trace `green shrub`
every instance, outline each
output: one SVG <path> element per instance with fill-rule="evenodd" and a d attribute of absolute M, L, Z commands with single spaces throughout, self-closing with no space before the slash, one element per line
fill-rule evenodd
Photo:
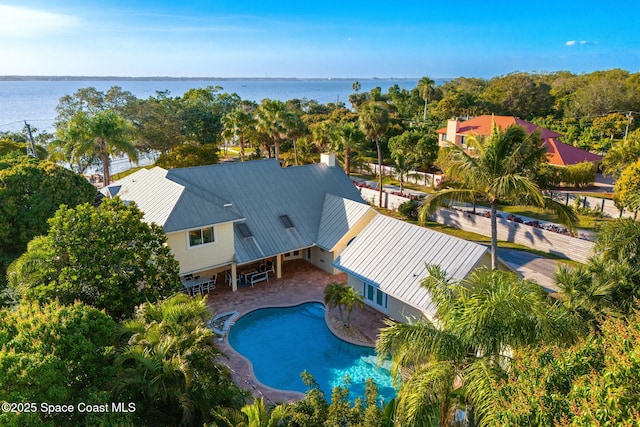
<path fill-rule="evenodd" d="M 402 215 L 411 220 L 417 220 L 419 212 L 418 213 L 419 207 L 417 202 L 413 200 L 409 200 L 398 206 L 398 212 Z"/>
<path fill-rule="evenodd" d="M 589 186 L 588 185 L 595 181 L 595 177 L 596 171 L 593 163 L 589 162 L 583 162 L 578 164 L 566 166 L 563 170 L 562 177 L 563 182 L 577 188 Z"/>

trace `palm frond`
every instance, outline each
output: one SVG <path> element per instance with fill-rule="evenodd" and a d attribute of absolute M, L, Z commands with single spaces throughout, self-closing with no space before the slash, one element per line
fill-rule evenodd
<path fill-rule="evenodd" d="M 544 207 L 544 199 L 538 186 L 528 178 L 522 175 L 516 174 L 509 174 L 496 177 L 489 187 L 488 192 L 494 200 L 526 200 L 528 204 L 539 207 Z"/>
<path fill-rule="evenodd" d="M 471 189 L 455 188 L 442 190 L 428 198 L 426 203 L 421 207 L 419 214 L 419 223 L 423 225 L 427 223 L 429 219 L 429 216 L 433 214 L 439 206 L 444 206 L 449 203 L 454 202 L 460 203 L 461 202 L 472 202 L 483 197 L 485 193 Z"/>
<path fill-rule="evenodd" d="M 506 372 L 488 358 L 480 358 L 469 366 L 464 372 L 464 384 L 476 421 L 480 427 L 495 425 L 494 415 L 498 412 L 499 397 L 498 386 L 500 382 L 506 379 Z"/>
<path fill-rule="evenodd" d="M 557 201 L 550 197 L 544 196 L 543 198 L 544 202 L 543 206 L 545 210 L 553 213 L 558 218 L 558 222 L 566 226 L 569 231 L 575 232 L 579 224 L 579 220 L 575 212 L 571 207 Z"/>
<path fill-rule="evenodd" d="M 425 319 L 415 323 L 402 324 L 391 321 L 386 322 L 389 326 L 381 330 L 376 345 L 376 350 L 380 358 L 384 359 L 388 356 L 392 355 L 392 373 L 397 377 L 405 370 L 411 370 L 426 361 L 460 360 L 466 356 L 467 348 L 459 338 L 445 331 L 440 330 Z"/>
<path fill-rule="evenodd" d="M 420 367 L 404 385 L 397 395 L 397 425 L 402 426 L 420 426 L 433 425 L 437 419 L 439 426 L 449 425 L 450 421 L 445 419 L 451 414 L 449 407 L 452 403 L 451 394 L 454 389 L 457 373 L 455 366 L 451 363 L 445 361 L 424 365 Z"/>

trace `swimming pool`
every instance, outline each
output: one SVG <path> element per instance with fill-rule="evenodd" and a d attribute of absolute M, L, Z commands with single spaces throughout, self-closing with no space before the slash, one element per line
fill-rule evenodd
<path fill-rule="evenodd" d="M 376 365 L 376 354 L 372 348 L 354 345 L 339 339 L 327 328 L 324 315 L 324 306 L 319 303 L 306 303 L 295 307 L 258 309 L 243 316 L 230 328 L 228 339 L 231 346 L 252 362 L 255 377 L 262 383 L 276 389 L 306 392 L 307 388 L 299 375 L 305 370 L 312 374 L 329 401 L 333 387 L 344 385 L 343 379 L 347 374 L 351 380 L 349 387 L 351 401 L 358 397 L 364 397 L 364 388 L 366 379 L 372 377 L 378 386 L 379 394 L 386 402 L 396 396 L 389 371 Z"/>

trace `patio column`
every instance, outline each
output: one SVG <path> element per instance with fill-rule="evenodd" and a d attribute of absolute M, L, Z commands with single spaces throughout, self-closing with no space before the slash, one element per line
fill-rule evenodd
<path fill-rule="evenodd" d="M 278 279 L 282 277 L 282 257 L 279 253 L 277 256 L 276 254 L 276 278 L 278 278 Z"/>
<path fill-rule="evenodd" d="M 237 265 L 234 261 L 231 265 L 231 281 L 232 291 L 235 292 L 237 291 Z"/>

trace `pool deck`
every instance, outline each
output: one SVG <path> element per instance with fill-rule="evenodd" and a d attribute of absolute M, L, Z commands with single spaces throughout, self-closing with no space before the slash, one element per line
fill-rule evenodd
<path fill-rule="evenodd" d="M 208 305 L 213 314 L 235 311 L 242 315 L 256 309 L 268 307 L 285 307 L 313 301 L 324 302 L 324 288 L 330 283 L 337 282 L 348 283 L 346 274 L 331 275 L 302 260 L 295 260 L 283 263 L 283 273 L 280 279 L 270 278 L 268 282 L 262 282 L 252 287 L 244 287 L 233 293 L 226 283 L 218 283 L 215 290 L 208 295 Z M 229 358 L 222 360 L 231 369 L 235 383 L 242 388 L 251 392 L 254 397 L 264 397 L 266 401 L 274 403 L 300 400 L 304 395 L 298 392 L 277 390 L 264 385 L 255 378 L 249 361 L 230 347 L 226 336 L 217 342 L 220 349 Z M 385 315 L 365 305 L 362 309 L 357 308 L 352 312 L 350 328 L 344 328 L 339 319 L 339 313 L 337 308 L 327 310 L 326 315 L 327 324 L 336 335 L 355 344 L 373 346 L 380 328 L 385 326 L 383 320 Z"/>

